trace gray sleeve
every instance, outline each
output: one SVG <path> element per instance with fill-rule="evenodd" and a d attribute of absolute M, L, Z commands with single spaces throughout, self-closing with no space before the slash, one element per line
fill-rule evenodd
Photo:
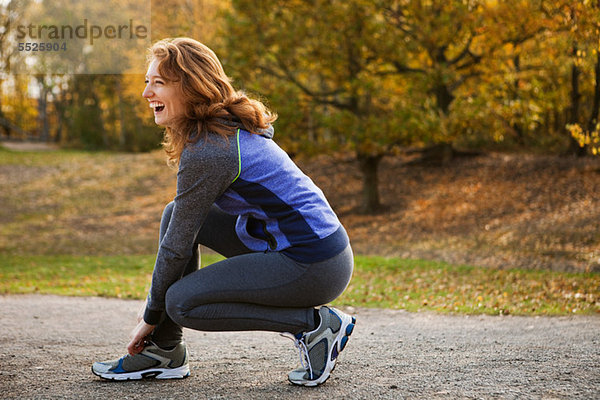
<path fill-rule="evenodd" d="M 238 174 L 238 167 L 237 144 L 234 139 L 227 142 L 213 136 L 208 142 L 202 139 L 196 144 L 190 145 L 185 148 L 182 154 L 177 175 L 177 193 L 174 199 L 174 207 L 167 231 L 160 244 L 154 268 L 151 287 L 144 317 L 144 321 L 155 326 L 160 320 L 165 307 L 165 297 L 167 289 L 176 281 L 181 278 L 185 267 L 192 255 L 195 238 L 203 223 L 210 208 L 215 201 L 228 187 Z"/>

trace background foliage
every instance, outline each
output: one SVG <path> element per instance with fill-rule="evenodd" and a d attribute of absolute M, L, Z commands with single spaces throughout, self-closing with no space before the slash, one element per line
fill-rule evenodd
<path fill-rule="evenodd" d="M 153 0 L 152 5 L 152 39 L 190 35 L 215 49 L 237 86 L 265 100 L 280 116 L 276 126 L 280 143 L 293 155 L 339 150 L 352 154 L 358 160 L 363 178 L 363 206 L 368 212 L 380 209 L 378 169 L 383 156 L 432 148 L 434 161 L 447 162 L 461 150 L 515 149 L 536 152 L 580 155 L 598 152 L 598 114 L 600 107 L 600 1 L 533 0 L 525 1 L 466 0 L 430 1 L 396 0 L 228 0 Z M 1 3 L 0 63 L 3 71 L 0 80 L 0 114 L 5 138 L 29 136 L 76 148 L 143 151 L 158 147 L 162 131 L 154 125 L 145 101 L 142 97 L 143 76 L 133 74 L 113 75 L 55 75 L 42 72 L 34 76 L 8 74 L 8 65 L 23 61 L 6 36 L 8 24 L 18 22 L 8 10 L 24 6 L 30 0 L 10 0 Z M 119 56 L 127 60 L 127 48 Z"/>

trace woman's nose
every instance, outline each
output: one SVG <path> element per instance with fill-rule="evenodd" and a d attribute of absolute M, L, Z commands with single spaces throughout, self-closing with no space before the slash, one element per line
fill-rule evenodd
<path fill-rule="evenodd" d="M 147 85 L 144 90 L 142 94 L 142 95 L 144 98 L 148 98 L 152 97 L 153 93 Z"/>

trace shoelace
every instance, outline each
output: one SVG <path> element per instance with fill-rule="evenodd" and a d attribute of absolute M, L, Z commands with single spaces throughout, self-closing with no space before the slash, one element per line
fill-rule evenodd
<path fill-rule="evenodd" d="M 313 372 L 308 352 L 308 349 L 304 340 L 304 334 L 299 338 L 292 334 L 287 332 L 285 333 L 280 333 L 281 336 L 288 338 L 294 341 L 295 346 L 299 351 L 300 362 L 302 367 L 309 373 L 309 379 L 312 380 L 313 378 Z"/>

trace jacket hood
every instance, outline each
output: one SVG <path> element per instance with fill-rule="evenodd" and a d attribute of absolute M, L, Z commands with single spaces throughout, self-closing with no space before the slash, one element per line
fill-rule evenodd
<path fill-rule="evenodd" d="M 272 125 L 269 125 L 267 129 L 263 129 L 259 130 L 258 134 L 269 139 L 272 139 L 274 135 L 274 129 Z"/>

